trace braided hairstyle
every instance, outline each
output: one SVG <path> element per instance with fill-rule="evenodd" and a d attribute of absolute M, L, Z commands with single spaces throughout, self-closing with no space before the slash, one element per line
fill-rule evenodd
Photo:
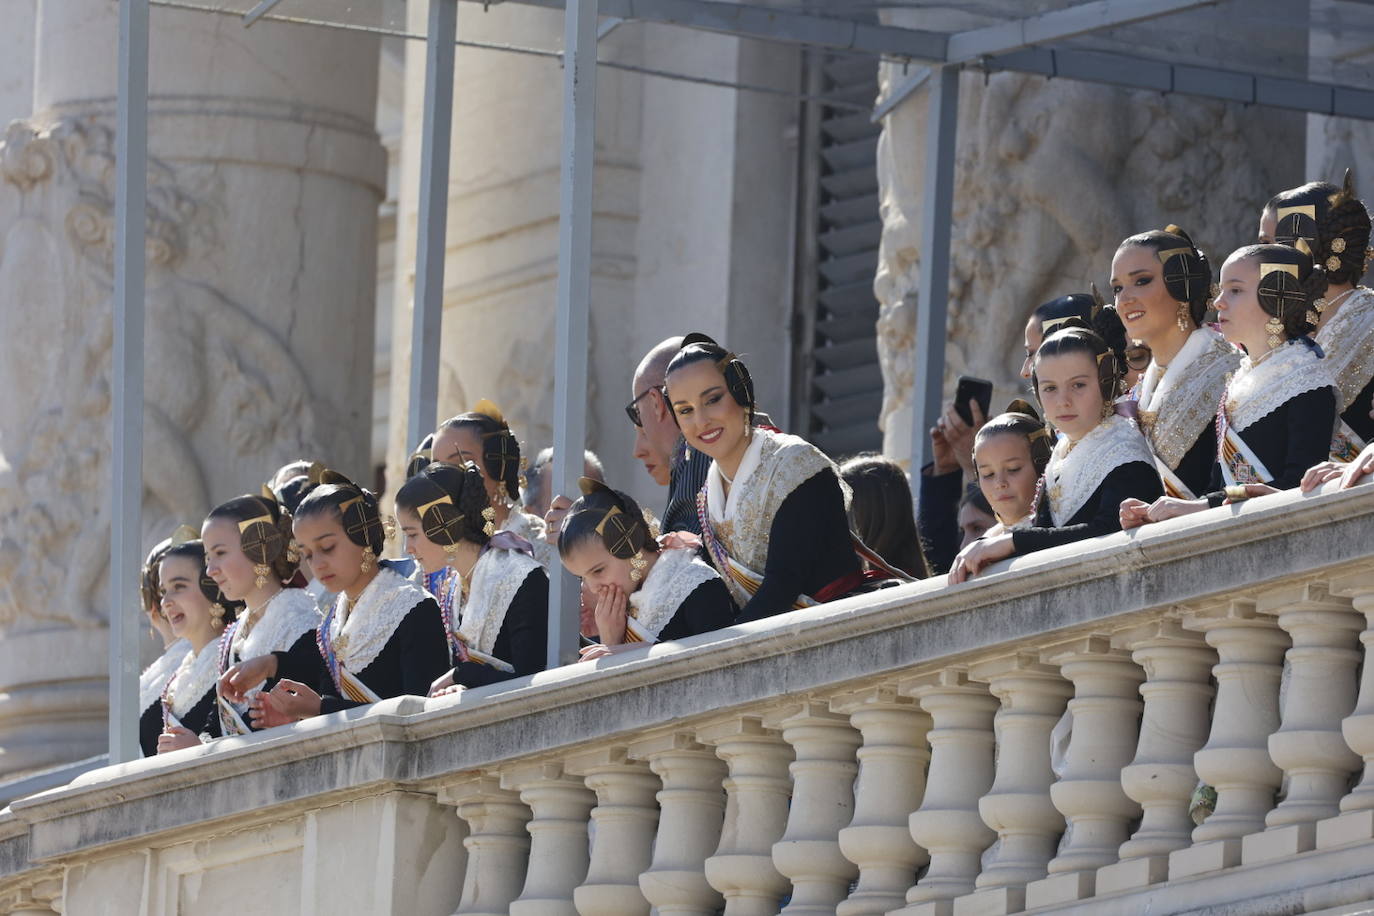
<path fill-rule="evenodd" d="M 240 549 L 257 568 L 266 567 L 272 579 L 280 583 L 288 582 L 295 576 L 300 561 L 292 548 L 291 515 L 278 501 L 270 489 L 265 486 L 260 495 L 243 495 L 216 506 L 207 517 L 207 521 L 226 520 L 235 523 L 238 529 Z"/>
<path fill-rule="evenodd" d="M 481 464 L 486 473 L 494 480 L 500 482 L 509 498 L 517 504 L 520 500 L 520 483 L 523 465 L 519 442 L 498 408 L 491 401 L 481 400 L 473 410 L 456 416 L 443 422 L 438 431 L 469 428 L 475 431 L 481 442 Z"/>
<path fill-rule="evenodd" d="M 225 596 L 217 584 L 206 572 L 206 557 L 203 541 L 194 538 L 169 547 L 159 562 L 176 557 L 182 557 L 194 560 L 199 566 L 198 584 L 202 593 L 212 605 L 217 605 L 225 611 L 219 621 L 222 625 L 233 621 L 236 615 L 244 606 L 242 602 L 232 601 Z"/>
<path fill-rule="evenodd" d="M 320 484 L 309 492 L 297 507 L 294 518 L 299 519 L 326 514 L 339 520 L 349 540 L 359 547 L 370 548 L 375 556 L 380 556 L 386 539 L 386 532 L 380 514 L 377 496 L 340 473 L 326 469 L 320 473 Z"/>
<path fill-rule="evenodd" d="M 1358 282 L 1365 272 L 1365 260 L 1370 241 L 1371 220 L 1365 205 L 1355 194 L 1351 170 L 1347 168 L 1341 188 L 1329 182 L 1313 182 L 1279 193 L 1266 204 L 1265 211 L 1274 214 L 1276 222 L 1275 243 L 1303 248 L 1324 271 L 1328 283 L 1338 285 Z"/>
<path fill-rule="evenodd" d="M 1118 246 L 1118 251 L 1127 247 L 1144 247 L 1154 252 L 1161 263 L 1165 288 L 1171 298 L 1187 305 L 1192 322 L 1200 328 L 1213 296 L 1212 290 L 1213 274 L 1210 264 L 1204 253 L 1196 246 L 1188 233 L 1176 225 L 1171 224 L 1163 230 L 1153 230 L 1128 237 Z"/>
<path fill-rule="evenodd" d="M 416 513 L 425 537 L 441 547 L 450 548 L 463 541 L 485 546 L 490 538 L 484 529 L 488 519 L 482 514 L 490 505 L 481 471 L 472 462 L 461 466 L 434 461 L 409 478 L 395 496 L 396 506 Z"/>
<path fill-rule="evenodd" d="M 558 543 L 560 558 L 567 558 L 574 549 L 585 542 L 594 539 L 602 543 L 611 555 L 619 559 L 629 559 L 642 552 L 656 553 L 659 547 L 639 506 L 628 494 L 613 489 L 598 481 L 584 477 L 579 479 L 579 485 L 584 495 L 571 506 L 561 526 Z"/>
<path fill-rule="evenodd" d="M 1102 337 L 1093 331 L 1080 327 L 1068 327 L 1049 335 L 1036 352 L 1035 367 L 1043 358 L 1077 352 L 1087 353 L 1096 362 L 1101 393 L 1104 401 L 1109 404 L 1124 392 L 1125 359 L 1115 352 Z M 1038 373 L 1032 369 L 1032 383 L 1038 399 L 1039 395 L 1039 384 Z"/>
<path fill-rule="evenodd" d="M 1093 331 L 1105 341 L 1124 365 L 1125 351 L 1129 344 L 1122 322 L 1114 309 L 1107 307 L 1097 294 L 1095 286 L 1092 294 L 1076 293 L 1058 297 L 1042 304 L 1036 308 L 1032 315 L 1039 320 L 1043 338 L 1047 338 L 1057 331 L 1075 327 Z"/>
<path fill-rule="evenodd" d="M 728 392 L 737 404 L 748 409 L 747 426 L 753 427 L 756 408 L 755 391 L 750 372 L 740 358 L 705 334 L 693 332 L 685 336 L 681 347 L 665 368 L 665 379 L 675 371 L 688 365 L 702 361 L 712 361 L 723 374 Z M 670 411 L 675 423 L 679 423 L 676 411 Z"/>
<path fill-rule="evenodd" d="M 1045 424 L 1031 405 L 1023 399 L 1016 399 L 1008 405 L 1006 411 L 988 420 L 975 435 L 974 446 L 975 453 L 980 444 L 995 436 L 1007 434 L 1021 436 L 1027 440 L 1033 465 L 1037 476 L 1044 473 L 1053 449 L 1053 440 Z"/>
<path fill-rule="evenodd" d="M 1327 273 L 1300 249 L 1282 244 L 1258 244 L 1239 249 L 1230 256 L 1229 261 L 1257 260 L 1260 272 L 1256 294 L 1261 309 L 1268 315 L 1277 317 L 1283 324 L 1285 334 L 1290 340 L 1306 336 L 1315 330 L 1315 301 L 1323 295 L 1328 283 Z"/>

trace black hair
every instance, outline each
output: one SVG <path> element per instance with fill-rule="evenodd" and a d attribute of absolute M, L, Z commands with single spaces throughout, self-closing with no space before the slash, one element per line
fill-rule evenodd
<path fill-rule="evenodd" d="M 684 337 L 682 346 L 669 362 L 665 370 L 665 396 L 667 378 L 674 372 L 688 365 L 707 360 L 712 361 L 724 377 L 727 390 L 737 404 L 748 409 L 747 425 L 753 425 L 756 406 L 754 386 L 748 368 L 737 356 L 706 335 L 699 333 L 690 333 Z M 677 414 L 669 404 L 670 413 L 677 424 Z"/>
<path fill-rule="evenodd" d="M 474 463 L 460 466 L 434 461 L 409 478 L 395 496 L 396 506 L 415 513 L 419 518 L 425 537 L 443 547 L 454 546 L 462 540 L 484 546 L 491 537 L 484 530 L 487 520 L 483 513 L 490 505 L 483 476 Z"/>
<path fill-rule="evenodd" d="M 561 526 L 558 543 L 560 557 L 565 558 L 577 547 L 589 540 L 598 540 L 615 558 L 628 559 L 643 551 L 654 553 L 659 549 L 642 511 L 636 502 L 626 493 L 612 489 L 601 483 L 584 477 L 579 482 L 584 494 L 570 508 Z"/>
<path fill-rule="evenodd" d="M 851 526 L 862 542 L 888 563 L 916 578 L 928 578 L 931 572 L 922 547 L 915 522 L 910 486 L 902 468 L 891 460 L 871 452 L 852 457 L 840 466 L 840 475 L 853 493 L 848 513 Z"/>
<path fill-rule="evenodd" d="M 1148 248 L 1155 253 L 1161 265 L 1161 272 L 1165 289 L 1174 300 L 1186 304 L 1193 323 L 1200 327 L 1213 297 L 1212 291 L 1213 273 L 1209 262 L 1205 255 L 1193 242 L 1190 235 L 1178 226 L 1171 225 L 1163 230 L 1152 230 L 1128 237 L 1118 246 L 1118 250 L 1132 246 Z"/>
<path fill-rule="evenodd" d="M 1040 323 L 1042 340 L 1061 330 L 1076 327 L 1094 332 L 1105 341 L 1118 358 L 1124 363 L 1125 351 L 1130 344 L 1123 325 L 1115 310 L 1104 305 L 1095 295 L 1076 293 L 1058 297 L 1038 306 L 1032 314 Z"/>
<path fill-rule="evenodd" d="M 167 538 L 155 545 L 148 554 L 141 569 L 140 588 L 144 610 L 150 613 L 157 611 L 161 600 L 161 590 L 159 564 L 172 546 L 172 538 Z"/>
<path fill-rule="evenodd" d="M 306 475 L 302 475 L 293 478 L 282 484 L 278 495 L 280 504 L 287 514 L 294 516 L 300 504 L 313 488 L 319 484 Z"/>
<path fill-rule="evenodd" d="M 1316 264 L 1323 268 L 1328 284 L 1356 283 L 1365 274 L 1365 257 L 1370 244 L 1371 218 L 1363 202 L 1355 196 L 1351 171 L 1347 168 L 1342 188 L 1324 181 L 1310 183 L 1281 192 L 1266 204 L 1265 210 L 1274 213 L 1276 221 L 1275 243 L 1294 246 L 1301 240 Z M 1311 207 L 1311 216 L 1305 211 Z"/>
<path fill-rule="evenodd" d="M 974 485 L 967 488 L 959 503 L 959 512 L 967 505 L 971 506 L 977 511 L 996 520 L 997 517 L 986 497 L 978 486 Z"/>
<path fill-rule="evenodd" d="M 1088 354 L 1095 361 L 1101 394 L 1105 402 L 1110 404 L 1122 391 L 1125 369 L 1124 358 L 1113 351 L 1102 337 L 1094 332 L 1080 327 L 1071 327 L 1055 332 L 1046 338 L 1037 351 L 1032 370 L 1032 384 L 1039 398 L 1038 365 L 1043 358 L 1077 352 Z"/>
<path fill-rule="evenodd" d="M 405 475 L 407 480 L 417 475 L 433 460 L 432 451 L 434 436 L 432 432 L 424 438 L 414 452 L 409 458 Z"/>
<path fill-rule="evenodd" d="M 1314 264 L 1312 258 L 1297 248 L 1281 244 L 1260 244 L 1243 247 L 1234 252 L 1230 259 L 1235 261 L 1254 259 L 1262 265 L 1282 265 L 1295 268 L 1297 277 L 1283 270 L 1262 271 L 1256 290 L 1256 296 L 1262 310 L 1268 315 L 1277 317 L 1282 322 L 1286 337 L 1294 339 L 1310 334 L 1316 327 L 1308 318 L 1313 317 L 1315 300 L 1322 296 L 1327 286 L 1327 276 L 1321 267 Z"/>
<path fill-rule="evenodd" d="M 229 601 L 215 581 L 209 577 L 206 568 L 206 556 L 203 542 L 199 540 L 189 540 L 168 548 L 159 562 L 176 557 L 182 557 L 194 560 L 199 566 L 198 584 L 202 593 L 212 605 L 220 605 L 225 611 L 221 622 L 225 624 L 232 622 L 236 614 L 243 606 L 242 602 Z"/>
<path fill-rule="evenodd" d="M 216 506 L 207 517 L 207 521 L 220 519 L 230 521 L 239 526 L 240 548 L 253 564 L 269 567 L 273 578 L 280 583 L 290 581 L 297 571 L 298 562 L 289 546 L 292 540 L 290 515 L 265 489 L 262 496 L 243 495 Z"/>
<path fill-rule="evenodd" d="M 294 516 L 296 520 L 326 514 L 339 520 L 349 540 L 358 546 L 370 549 L 379 557 L 384 546 L 386 534 L 380 515 L 376 495 L 333 470 L 324 470 L 321 475 L 321 483 L 309 492 L 299 505 Z"/>
<path fill-rule="evenodd" d="M 973 445 L 975 452 L 979 444 L 996 435 L 1008 434 L 1021 436 L 1027 440 L 1034 469 L 1037 476 L 1044 473 L 1053 449 L 1053 441 L 1044 423 L 1033 408 L 1027 402 L 1018 399 L 1009 404 L 1006 411 L 988 420 L 976 433 Z"/>
<path fill-rule="evenodd" d="M 507 423 L 486 413 L 472 411 L 452 417 L 441 424 L 439 430 L 470 428 L 476 431 L 481 441 L 481 456 L 482 466 L 490 477 L 502 484 L 511 500 L 520 502 L 521 453 L 518 441 Z"/>

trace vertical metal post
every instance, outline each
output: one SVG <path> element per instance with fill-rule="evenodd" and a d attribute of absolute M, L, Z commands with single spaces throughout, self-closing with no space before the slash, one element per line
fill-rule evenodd
<path fill-rule="evenodd" d="M 597 0 L 567 0 L 565 12 L 563 110 L 556 329 L 553 476 L 557 491 L 575 497 L 583 466 L 586 432 L 593 171 L 597 61 Z M 552 578 L 548 614 L 548 666 L 553 667 L 577 660 L 579 583 L 564 570 Z"/>
<path fill-rule="evenodd" d="M 446 226 L 448 205 L 457 10 L 458 0 L 430 0 L 427 37 L 426 71 L 419 194 L 415 288 L 412 310 L 410 385 L 407 448 L 415 448 L 437 425 L 437 404 L 446 248 Z"/>
<path fill-rule="evenodd" d="M 928 111 L 925 128 L 925 145 L 918 295 L 913 373 L 911 445 L 913 492 L 919 492 L 917 477 L 922 467 L 932 459 L 928 431 L 938 418 L 942 403 L 949 282 L 949 266 L 955 155 L 957 131 L 959 66 L 934 67 L 926 84 Z"/>
<path fill-rule="evenodd" d="M 112 369 L 112 467 L 109 614 L 110 646 L 109 669 L 109 762 L 125 762 L 141 755 L 138 741 L 139 619 L 129 611 L 129 602 L 135 600 L 141 559 L 141 524 L 144 393 L 145 264 L 149 15 L 149 0 L 120 0 L 119 14 L 115 214 L 115 263 Z"/>

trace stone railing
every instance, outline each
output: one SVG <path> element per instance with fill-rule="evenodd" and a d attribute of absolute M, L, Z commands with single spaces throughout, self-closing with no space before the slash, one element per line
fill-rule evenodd
<path fill-rule="evenodd" d="M 438 700 L 408 698 L 156 759 L 99 769 L 0 812 L 0 913 L 583 914 L 870 914 L 1363 912 L 1349 904 L 1374 899 L 1374 778 L 1358 779 L 1374 748 L 1374 665 L 1356 677 L 1374 637 L 1374 485 L 1343 493 L 1281 495 L 1019 559 L 963 587 L 920 583 Z M 1188 805 L 1199 779 L 1216 788 L 1215 813 L 1195 828 Z"/>

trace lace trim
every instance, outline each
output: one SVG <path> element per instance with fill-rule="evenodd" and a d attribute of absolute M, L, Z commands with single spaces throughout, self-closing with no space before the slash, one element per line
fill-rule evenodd
<path fill-rule="evenodd" d="M 1228 376 L 1239 366 L 1240 354 L 1215 331 L 1206 327 L 1195 330 L 1169 367 L 1162 369 L 1152 362 L 1141 384 L 1139 398 L 1139 424 L 1157 455 L 1171 470 L 1176 469 L 1182 458 L 1212 421 L 1216 406 L 1224 392 Z"/>
<path fill-rule="evenodd" d="M 629 597 L 630 612 L 644 629 L 656 639 L 665 626 L 670 622 L 681 606 L 700 585 L 720 577 L 712 567 L 701 560 L 693 549 L 666 549 L 661 551 L 652 569 L 640 588 Z"/>
<path fill-rule="evenodd" d="M 145 710 L 158 700 L 169 679 L 173 675 L 190 652 L 190 644 L 184 639 L 177 639 L 153 662 L 141 673 L 139 689 L 140 703 L 140 711 Z"/>
<path fill-rule="evenodd" d="M 1340 399 L 1339 412 L 1344 412 L 1374 376 L 1374 290 L 1360 289 L 1350 294 L 1333 317 L 1317 333 L 1315 338 L 1325 351 L 1328 370 L 1335 379 Z"/>
<path fill-rule="evenodd" d="M 1153 466 L 1154 460 L 1147 443 L 1133 420 L 1113 413 L 1075 444 L 1063 436 L 1056 444 L 1046 470 L 1047 493 L 1052 521 L 1056 527 L 1065 525 L 1089 499 L 1108 474 L 1119 466 L 1138 461 Z"/>
<path fill-rule="evenodd" d="M 1293 398 L 1308 391 L 1336 386 L 1326 364 L 1308 345 L 1297 341 L 1290 341 L 1256 364 L 1244 358 L 1231 380 L 1226 392 L 1225 406 L 1228 423 L 1239 433 L 1272 413 Z"/>
<path fill-rule="evenodd" d="M 506 522 L 500 530 L 511 532 L 529 541 L 534 551 L 534 557 L 547 573 L 560 568 L 560 561 L 558 557 L 556 547 L 546 540 L 546 525 L 542 519 L 527 513 L 517 507 L 512 508 Z"/>
<path fill-rule="evenodd" d="M 304 632 L 316 630 L 322 620 L 314 599 L 299 588 L 285 588 L 270 599 L 261 616 L 245 636 L 242 625 L 235 629 L 230 649 L 230 663 L 274 652 L 288 650 Z"/>
<path fill-rule="evenodd" d="M 537 561 L 518 551 L 494 549 L 482 554 L 473 569 L 468 595 L 462 604 L 458 633 L 466 645 L 484 654 L 491 655 L 512 600 L 531 571 L 542 567 Z"/>
<path fill-rule="evenodd" d="M 336 599 L 335 613 L 330 623 L 330 641 L 341 665 L 357 675 L 375 660 L 410 610 L 430 597 L 427 593 L 390 568 L 382 567 L 372 582 L 366 587 L 346 619 L 344 615 L 347 599 L 341 592 Z"/>
<path fill-rule="evenodd" d="M 213 640 L 197 653 L 188 652 L 165 688 L 164 696 L 172 713 L 179 719 L 188 714 L 210 691 L 214 690 L 219 676 L 218 660 L 219 640 Z"/>

